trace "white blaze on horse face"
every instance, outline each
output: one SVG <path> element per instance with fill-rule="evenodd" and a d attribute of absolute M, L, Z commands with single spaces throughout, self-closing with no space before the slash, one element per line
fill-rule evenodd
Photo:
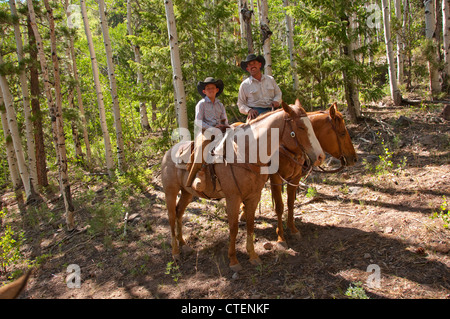
<path fill-rule="evenodd" d="M 308 117 L 301 117 L 301 119 L 306 127 L 307 129 L 308 138 L 311 144 L 313 154 L 308 154 L 308 155 L 311 159 L 313 161 L 314 165 L 320 165 L 325 158 L 325 156 L 321 146 L 314 132 L 311 122 Z"/>

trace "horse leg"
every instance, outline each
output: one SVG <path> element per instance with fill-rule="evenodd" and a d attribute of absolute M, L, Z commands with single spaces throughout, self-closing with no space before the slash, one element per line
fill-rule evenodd
<path fill-rule="evenodd" d="M 296 194 L 297 188 L 296 186 L 287 185 L 287 192 L 288 200 L 287 198 L 288 206 L 288 213 L 287 226 L 293 236 L 299 239 L 301 238 L 301 234 L 299 230 L 296 228 L 294 220 L 294 203 L 296 198 Z M 298 181 L 294 182 L 297 183 Z"/>
<path fill-rule="evenodd" d="M 183 238 L 182 231 L 182 218 L 184 214 L 185 210 L 187 206 L 192 200 L 193 195 L 188 192 L 184 190 L 182 190 L 180 199 L 178 201 L 176 208 L 176 227 L 177 225 L 176 231 L 178 242 L 180 247 L 183 252 L 188 253 L 192 251 L 192 250 L 186 243 Z"/>
<path fill-rule="evenodd" d="M 246 244 L 246 248 L 250 258 L 250 263 L 253 265 L 261 265 L 262 263 L 258 255 L 256 254 L 254 246 L 254 225 L 255 211 L 259 202 L 260 197 L 249 200 L 245 201 L 243 209 L 246 215 L 246 223 L 247 231 Z"/>
<path fill-rule="evenodd" d="M 175 260 L 178 260 L 180 256 L 180 252 L 175 228 L 176 220 L 176 210 L 177 210 L 176 206 L 177 194 L 179 192 L 172 190 L 165 192 L 166 201 L 166 205 L 168 213 L 170 227 L 171 233 L 171 237 L 172 255 Z"/>
<path fill-rule="evenodd" d="M 272 195 L 275 205 L 275 209 L 277 216 L 277 227 L 276 231 L 277 235 L 277 243 L 286 249 L 287 247 L 286 241 L 284 235 L 283 223 L 282 218 L 283 218 L 284 206 L 282 196 L 282 189 L 281 180 L 276 180 L 271 178 L 271 187 Z"/>
<path fill-rule="evenodd" d="M 230 232 L 228 255 L 230 263 L 229 265 L 232 270 L 236 272 L 242 270 L 242 266 L 239 263 L 236 256 L 236 241 L 238 230 L 238 223 L 239 211 L 240 205 L 242 201 L 239 196 L 233 196 L 231 197 L 227 197 L 226 200 L 228 220 Z"/>

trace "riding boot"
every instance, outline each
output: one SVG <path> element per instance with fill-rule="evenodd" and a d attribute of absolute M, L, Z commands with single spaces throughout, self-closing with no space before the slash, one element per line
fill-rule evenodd
<path fill-rule="evenodd" d="M 197 191 L 199 192 L 203 192 L 205 190 L 206 186 L 205 173 L 204 169 L 201 169 L 196 175 L 196 177 L 193 182 L 192 184 L 192 188 Z"/>
<path fill-rule="evenodd" d="M 196 163 L 194 162 L 191 167 L 188 178 L 186 182 L 186 186 L 191 187 L 197 190 L 194 186 L 195 184 L 198 188 L 202 188 L 202 183 L 204 188 L 205 184 L 205 172 L 201 171 L 201 169 L 203 165 L 203 163 Z M 199 174 L 202 173 L 204 174 Z"/>

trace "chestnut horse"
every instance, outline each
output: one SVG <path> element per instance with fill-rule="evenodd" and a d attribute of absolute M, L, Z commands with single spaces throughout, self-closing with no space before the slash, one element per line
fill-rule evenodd
<path fill-rule="evenodd" d="M 282 197 L 282 188 L 283 184 L 287 184 L 287 200 L 288 210 L 287 227 L 295 237 L 300 238 L 301 236 L 299 230 L 295 227 L 293 207 L 296 196 L 296 191 L 301 178 L 307 174 L 311 169 L 302 154 L 293 154 L 287 150 L 281 145 L 280 149 L 279 168 L 278 172 L 270 175 L 271 189 L 277 216 L 277 233 L 278 237 L 277 242 L 283 246 L 287 247 L 283 229 L 282 218 L 284 207 Z M 307 114 L 311 121 L 316 136 L 323 150 L 341 161 L 341 167 L 355 165 L 357 160 L 357 156 L 350 137 L 345 125 L 342 114 L 337 109 L 337 105 L 335 102 L 327 111 L 309 112 Z M 246 220 L 245 211 L 241 216 L 241 220 Z M 300 102 L 297 100 L 295 105 L 299 106 Z"/>
<path fill-rule="evenodd" d="M 239 212 L 241 203 L 247 216 L 247 233 L 246 248 L 249 255 L 251 264 L 256 265 L 262 263 L 254 249 L 253 239 L 255 211 L 260 199 L 262 189 L 268 178 L 268 174 L 262 173 L 262 166 L 266 164 L 258 156 L 257 163 L 247 161 L 243 163 L 221 163 L 207 164 L 206 175 L 206 189 L 200 193 L 186 186 L 188 172 L 185 167 L 178 165 L 173 157 L 177 150 L 173 150 L 179 143 L 166 153 L 161 163 L 161 177 L 167 205 L 171 234 L 172 255 L 176 260 L 180 256 L 180 246 L 183 251 L 191 250 L 186 245 L 182 235 L 182 218 L 186 207 L 192 200 L 193 195 L 205 198 L 226 198 L 226 209 L 229 226 L 229 243 L 228 254 L 231 270 L 238 271 L 242 269 L 236 257 L 236 239 L 238 231 Z M 242 134 L 250 133 L 255 135 L 256 145 L 261 137 L 260 129 L 266 129 L 268 142 L 273 128 L 281 131 L 278 137 L 278 145 L 283 144 L 285 148 L 294 154 L 305 154 L 304 157 L 309 158 L 313 165 L 320 165 L 323 161 L 325 156 L 315 135 L 310 121 L 302 107 L 284 105 L 282 109 L 268 113 L 242 126 Z M 272 158 L 279 146 L 274 151 L 270 146 L 267 151 L 268 158 Z M 248 154 L 249 143 L 245 143 L 245 154 Z M 177 203 L 177 196 L 181 189 L 181 196 Z"/>

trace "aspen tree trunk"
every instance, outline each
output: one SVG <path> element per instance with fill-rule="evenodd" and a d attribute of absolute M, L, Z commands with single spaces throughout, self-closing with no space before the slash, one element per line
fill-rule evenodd
<path fill-rule="evenodd" d="M 107 22 L 106 15 L 106 8 L 104 0 L 98 0 L 100 17 L 100 21 L 102 30 L 107 60 L 107 64 L 109 80 L 110 84 L 110 90 L 113 103 L 113 111 L 116 135 L 116 143 L 118 163 L 118 167 L 120 171 L 124 172 L 126 169 L 126 165 L 124 157 L 124 150 L 123 133 L 121 121 L 121 117 L 119 101 L 117 89 L 117 83 L 115 75 L 115 68 L 112 57 L 112 51 L 111 44 Z"/>
<path fill-rule="evenodd" d="M 21 89 L 23 100 L 23 105 L 25 121 L 26 135 L 27 144 L 28 164 L 29 172 L 32 184 L 34 189 L 36 189 L 38 180 L 37 176 L 36 155 L 33 124 L 31 120 L 30 99 L 25 68 L 21 68 L 19 75 Z M 18 23 L 14 25 L 14 30 L 16 45 L 16 50 L 19 64 L 23 63 L 23 45 L 21 33 L 20 28 Z M 15 2 L 15 0 L 9 0 L 11 12 L 13 16 L 17 16 L 17 12 Z"/>
<path fill-rule="evenodd" d="M 6 76 L 0 74 L 0 87 L 3 93 L 2 94 L 4 101 L 8 123 L 8 127 L 10 131 L 14 148 L 16 158 L 20 175 L 24 188 L 27 202 L 33 199 L 33 192 L 32 185 L 28 171 L 28 168 L 26 164 L 19 131 L 17 123 L 17 119 L 15 110 L 13 104 L 13 100 L 6 77 Z M 0 64 L 3 64 L 3 58 L 0 53 Z"/>
<path fill-rule="evenodd" d="M 59 175 L 61 192 L 64 200 L 65 207 L 66 221 L 68 229 L 71 230 L 74 228 L 74 212 L 75 210 L 73 205 L 68 174 L 68 165 L 65 141 L 64 126 L 62 115 L 62 104 L 61 85 L 59 63 L 57 52 L 55 26 L 52 8 L 50 6 L 48 0 L 44 0 L 44 4 L 47 12 L 47 16 L 49 23 L 51 46 L 51 51 L 54 79 L 54 85 L 56 98 L 55 99 L 55 109 L 54 113 L 56 124 L 57 147 L 59 151 Z"/>
<path fill-rule="evenodd" d="M 403 43 L 402 35 L 403 33 L 403 29 L 401 33 L 396 35 L 397 49 L 397 80 L 399 84 L 403 83 L 404 79 L 404 64 Z M 399 22 L 402 22 L 401 1 L 402 0 L 394 0 L 395 8 L 395 15 Z"/>
<path fill-rule="evenodd" d="M 80 0 L 82 18 L 84 25 L 85 32 L 88 43 L 91 60 L 94 83 L 97 97 L 98 109 L 99 107 L 100 125 L 102 130 L 105 147 L 105 157 L 107 169 L 110 176 L 113 176 L 114 172 L 114 165 L 112 153 L 110 136 L 108 130 L 106 120 L 106 116 L 103 98 L 102 88 L 101 87 L 98 68 L 96 56 L 93 44 L 93 42 L 88 20 L 85 0 Z"/>
<path fill-rule="evenodd" d="M 141 69 L 141 56 L 140 51 L 138 46 L 134 44 L 134 40 L 131 40 L 132 49 L 134 53 L 135 59 L 137 66 L 137 84 L 140 89 L 143 85 L 143 77 Z M 149 131 L 151 130 L 149 123 L 146 104 L 143 100 L 139 102 L 140 118 L 140 122 L 142 129 Z M 127 0 L 127 31 L 129 36 L 133 36 L 132 21 L 132 15 L 131 0 Z"/>
<path fill-rule="evenodd" d="M 394 105 L 401 105 L 401 101 L 402 99 L 400 91 L 398 87 L 397 82 L 394 61 L 394 57 L 391 38 L 390 23 L 390 18 L 389 5 L 387 0 L 382 0 L 382 6 L 384 27 L 385 41 L 389 75 L 391 96 L 394 102 Z"/>
<path fill-rule="evenodd" d="M 165 0 L 165 8 L 167 21 L 169 41 L 171 56 L 171 61 L 173 72 L 173 79 L 175 91 L 175 104 L 178 123 L 179 128 L 188 128 L 188 123 L 185 92 L 183 81 L 182 72 L 179 54 L 178 41 L 175 19 L 173 5 L 173 0 Z"/>
<path fill-rule="evenodd" d="M 76 82 L 76 87 L 78 106 L 80 113 L 82 124 L 83 137 L 85 146 L 87 162 L 87 166 L 90 167 L 92 160 L 91 150 L 90 145 L 87 128 L 87 123 L 85 115 L 83 102 L 79 79 L 77 66 L 75 54 L 74 43 L 73 37 L 70 34 L 69 39 L 68 48 L 69 52 L 68 57 L 69 55 L 72 61 L 72 67 L 73 75 Z M 71 12 L 68 12 L 68 0 L 65 0 L 64 6 L 68 19 L 70 19 Z"/>
<path fill-rule="evenodd" d="M 253 10 L 249 10 L 248 0 L 238 0 L 239 19 L 240 23 L 241 33 L 241 38 L 247 42 L 248 54 L 254 53 L 254 47 L 252 33 L 252 20 Z"/>
<path fill-rule="evenodd" d="M 291 16 L 286 12 L 285 13 L 287 40 L 290 60 L 290 65 L 292 70 L 293 82 L 293 86 L 295 93 L 299 88 L 299 80 L 297 72 L 297 64 L 295 60 L 294 51 L 293 30 L 293 25 Z M 283 0 L 283 6 L 285 7 L 289 6 L 289 0 Z"/>
<path fill-rule="evenodd" d="M 446 91 L 448 88 L 448 82 L 450 74 L 450 51 L 449 53 L 450 47 L 450 0 L 442 0 L 442 11 L 443 33 L 443 52 L 444 58 L 443 81 L 443 87 Z"/>
<path fill-rule="evenodd" d="M 425 28 L 426 38 L 429 40 L 431 48 L 430 49 L 430 55 L 428 58 L 428 64 L 430 84 L 430 90 L 433 99 L 441 90 L 441 86 L 439 81 L 438 62 L 437 54 L 436 31 L 437 31 L 435 11 L 435 4 L 433 0 L 424 0 L 425 10 Z"/>
<path fill-rule="evenodd" d="M 75 156 L 78 161 L 83 161 L 83 156 L 80 139 L 79 138 L 79 133 L 78 126 L 75 119 L 70 122 L 72 131 L 72 135 L 74 146 L 75 152 Z M 75 108 L 74 101 L 74 95 L 75 93 L 73 88 L 69 86 L 68 91 L 68 95 L 67 99 L 69 104 L 69 108 Z M 72 73 L 71 67 L 68 63 L 67 68 L 69 73 Z M 71 52 L 67 52 L 67 56 L 69 56 Z M 69 51 L 68 47 L 66 51 Z"/>
<path fill-rule="evenodd" d="M 262 38 L 263 49 L 264 57 L 266 61 L 265 68 L 265 74 L 272 76 L 272 61 L 271 57 L 270 36 L 273 34 L 269 27 L 268 9 L 267 0 L 258 0 L 259 5 L 260 23 L 260 27 Z"/>
<path fill-rule="evenodd" d="M 17 190 L 22 184 L 18 171 L 18 166 L 15 154 L 15 152 L 11 136 L 4 102 L 1 87 L 0 89 L 0 107 L 1 121 L 3 129 L 5 141 L 6 151 L 7 158 L 10 175 L 14 190 Z"/>

